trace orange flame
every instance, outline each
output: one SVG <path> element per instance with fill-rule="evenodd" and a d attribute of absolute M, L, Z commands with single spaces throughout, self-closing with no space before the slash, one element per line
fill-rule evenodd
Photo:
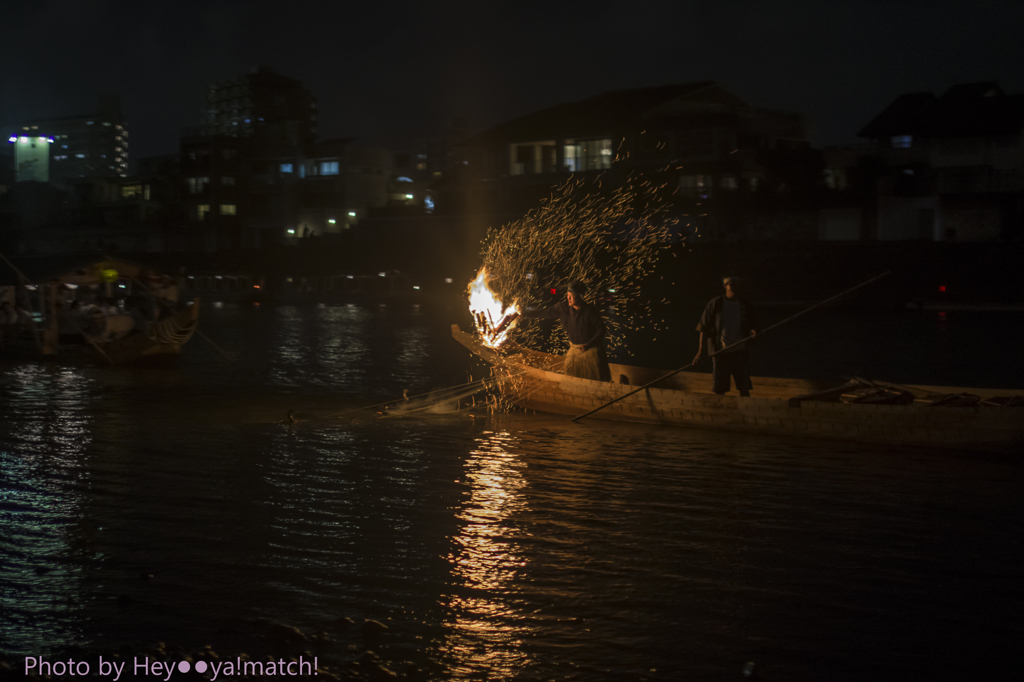
<path fill-rule="evenodd" d="M 521 312 L 516 302 L 508 306 L 504 305 L 495 295 L 489 284 L 491 278 L 486 267 L 482 267 L 474 281 L 469 284 L 469 309 L 473 316 L 474 322 L 484 344 L 492 348 L 497 348 L 507 341 L 509 333 L 516 325 Z"/>

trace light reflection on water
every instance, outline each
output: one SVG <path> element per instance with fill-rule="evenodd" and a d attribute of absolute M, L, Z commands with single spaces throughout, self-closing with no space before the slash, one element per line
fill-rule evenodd
<path fill-rule="evenodd" d="M 86 513 L 86 497 L 90 476 L 86 452 L 92 439 L 88 395 L 92 382 L 76 369 L 26 365 L 11 368 L 9 388 L 3 402 L 7 429 L 0 452 L 0 481 L 4 482 L 0 500 L 0 613 L 0 650 L 42 649 L 55 641 L 76 641 L 79 635 L 73 619 L 80 611 L 80 582 L 83 572 L 76 558 L 84 547 L 81 522 Z"/>
<path fill-rule="evenodd" d="M 456 550 L 450 557 L 454 574 L 467 590 L 451 602 L 454 620 L 447 644 L 446 657 L 456 662 L 452 672 L 458 678 L 469 679 L 484 672 L 503 679 L 511 679 L 529 663 L 530 657 L 522 647 L 526 638 L 528 616 L 511 596 L 516 575 L 525 572 L 528 562 L 517 550 L 515 515 L 526 510 L 526 502 L 520 492 L 527 484 L 522 471 L 525 467 L 518 454 L 518 439 L 506 432 L 485 432 L 465 462 L 465 474 L 471 493 L 469 501 L 456 516 L 463 523 L 461 533 L 455 538 Z"/>
<path fill-rule="evenodd" d="M 204 313 L 204 330 L 223 347 L 242 351 L 241 361 L 231 365 L 195 340 L 176 368 L 137 370 L 0 363 L 0 606 L 0 651 L 27 653 L 82 642 L 104 651 L 124 645 L 140 650 L 159 640 L 188 646 L 267 643 L 267 623 L 282 623 L 334 638 L 323 655 L 349 661 L 369 648 L 396 668 L 411 662 L 435 679 L 737 679 L 746 660 L 757 660 L 772 679 L 912 679 L 923 671 L 989 673 L 1014 662 L 1024 581 L 1022 466 L 1014 458 L 894 450 L 607 423 L 571 424 L 565 418 L 526 414 L 381 416 L 372 411 L 333 419 L 323 415 L 458 383 L 479 372 L 448 334 L 454 311 L 371 306 L 226 306 Z M 987 351 L 933 338 L 934 319 L 903 320 L 904 344 L 954 348 L 958 357 Z M 372 646 L 338 618 L 381 620 L 390 630 Z M 793 361 L 834 362 L 808 353 L 787 355 Z M 290 426 L 278 423 L 291 407 L 303 420 Z M 856 321 L 840 320 L 832 328 L 855 329 Z"/>

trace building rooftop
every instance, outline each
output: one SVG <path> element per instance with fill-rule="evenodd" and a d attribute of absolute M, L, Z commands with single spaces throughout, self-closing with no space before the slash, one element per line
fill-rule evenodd
<path fill-rule="evenodd" d="M 721 87 L 712 81 L 702 81 L 692 83 L 669 85 L 607 92 L 579 101 L 556 105 L 512 120 L 482 133 L 468 140 L 466 144 L 471 146 L 509 142 L 522 142 L 559 136 L 581 137 L 606 135 L 635 123 L 645 116 L 677 99 L 693 95 L 703 90 Z"/>
<path fill-rule="evenodd" d="M 1006 95 L 994 81 L 954 85 L 941 98 L 927 92 L 905 94 L 898 97 L 858 133 L 859 137 L 882 138 L 907 135 L 928 138 L 995 136 L 1017 135 L 1024 129 L 1024 95 Z"/>

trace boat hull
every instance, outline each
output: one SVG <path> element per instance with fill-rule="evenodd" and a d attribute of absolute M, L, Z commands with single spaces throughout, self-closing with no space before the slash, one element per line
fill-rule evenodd
<path fill-rule="evenodd" d="M 516 375 L 500 383 L 504 398 L 524 409 L 576 417 L 615 399 L 622 399 L 588 417 L 602 419 L 695 428 L 705 428 L 772 435 L 805 437 L 892 445 L 1005 451 L 1024 448 L 1024 407 L 946 407 L 916 404 L 902 405 L 864 404 L 799 400 L 800 396 L 834 386 L 824 382 L 754 377 L 755 396 L 715 395 L 711 390 L 711 375 L 685 372 L 665 382 L 666 387 L 650 387 L 625 398 L 621 396 L 667 372 L 623 365 L 611 365 L 612 378 L 629 383 L 599 382 L 565 376 L 557 371 L 556 358 L 542 354 L 528 351 L 507 356 L 482 346 L 475 338 L 453 326 L 453 336 L 472 352 L 494 366 L 497 374 L 510 373 Z M 974 392 L 990 396 L 1021 395 L 1020 391 L 920 386 L 921 394 Z"/>
<path fill-rule="evenodd" d="M 26 331 L 0 348 L 0 355 L 21 359 L 25 358 L 68 361 L 75 363 L 88 363 L 126 365 L 166 364 L 174 361 L 196 330 L 199 312 L 199 298 L 171 316 L 153 325 L 146 331 L 134 331 L 126 336 L 97 344 L 102 353 L 96 347 L 86 342 L 71 344 L 60 344 L 38 343 L 34 337 L 36 332 Z"/>

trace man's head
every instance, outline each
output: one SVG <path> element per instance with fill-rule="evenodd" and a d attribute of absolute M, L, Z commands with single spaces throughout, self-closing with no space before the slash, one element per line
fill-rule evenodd
<path fill-rule="evenodd" d="M 723 284 L 725 291 L 726 298 L 732 299 L 739 296 L 743 286 L 743 279 L 737 276 L 727 276 L 723 278 Z"/>
<path fill-rule="evenodd" d="M 568 285 L 567 301 L 571 307 L 577 307 L 584 302 L 584 297 L 587 291 L 586 285 L 582 282 L 578 280 L 574 280 Z"/>

